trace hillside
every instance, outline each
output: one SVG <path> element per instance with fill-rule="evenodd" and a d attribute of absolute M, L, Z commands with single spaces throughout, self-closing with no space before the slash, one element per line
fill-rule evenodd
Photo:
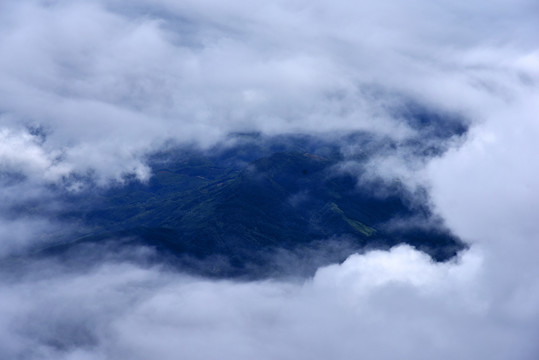
<path fill-rule="evenodd" d="M 47 249 L 47 253 L 65 253 L 82 244 L 106 244 L 110 246 L 144 245 L 156 251 L 157 256 L 185 269 L 207 275 L 224 276 L 266 273 L 276 271 L 277 254 L 294 254 L 297 249 L 320 249 L 315 261 L 303 258 L 302 271 L 312 271 L 321 264 L 343 260 L 352 252 L 370 248 L 386 248 L 401 243 L 406 243 L 425 251 L 438 261 L 447 260 L 464 246 L 432 214 L 424 200 L 416 199 L 398 181 L 359 185 L 356 176 L 337 170 L 341 157 L 335 148 L 317 146 L 323 150 L 316 153 L 317 147 L 298 141 L 291 145 L 268 148 L 250 143 L 211 153 L 199 151 L 180 152 L 176 150 L 156 155 L 152 160 L 154 175 L 148 185 L 137 182 L 69 200 L 76 206 L 60 215 L 65 219 L 77 219 L 84 224 L 85 233 L 76 240 Z M 213 259 L 211 268 L 200 266 L 208 259 Z"/>

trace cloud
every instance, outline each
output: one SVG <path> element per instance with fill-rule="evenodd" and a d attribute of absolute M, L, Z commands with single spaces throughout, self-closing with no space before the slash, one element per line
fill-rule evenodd
<path fill-rule="evenodd" d="M 7 129 L 3 129 L 0 133 L 0 161 L 3 173 L 11 173 L 40 178 L 45 180 L 54 181 L 69 174 L 70 169 L 65 167 L 60 160 L 61 152 L 52 152 L 46 153 L 44 149 L 40 146 L 40 140 L 37 136 L 33 136 L 27 132 L 22 131 L 15 133 Z"/>
<path fill-rule="evenodd" d="M 133 173 L 142 181 L 151 176 L 144 157 L 169 141 L 209 146 L 233 131 L 261 131 L 268 134 L 297 132 L 327 134 L 365 129 L 402 143 L 419 135 L 399 111 L 412 102 L 442 114 L 460 115 L 471 126 L 466 138 L 447 145 L 447 152 L 424 158 L 403 147 L 368 164 L 374 175 L 428 184 L 433 203 L 450 228 L 472 245 L 457 261 L 441 264 L 406 246 L 351 256 L 346 262 L 319 269 L 312 280 L 239 282 L 192 278 L 168 270 L 112 259 L 84 269 L 51 261 L 3 261 L 1 273 L 0 357 L 31 359 L 199 358 L 344 359 L 355 358 L 536 359 L 539 352 L 539 284 L 537 277 L 539 168 L 537 164 L 539 58 L 537 44 L 539 6 L 534 1 L 421 1 L 372 3 L 281 1 L 262 4 L 238 1 L 133 1 L 128 3 L 75 1 L 5 1 L 0 4 L 0 188 L 0 255 L 23 251 L 26 245 L 43 241 L 43 233 L 61 232 L 63 226 L 46 217 L 48 207 L 61 206 L 50 191 L 52 185 L 77 190 L 89 179 L 103 186 Z M 352 145 L 344 150 L 356 153 Z"/>
<path fill-rule="evenodd" d="M 529 319 L 537 319 L 539 309 L 531 304 L 539 300 L 539 282 L 530 275 L 537 272 L 536 262 L 533 255 L 539 247 L 536 240 L 539 229 L 534 214 L 537 209 L 539 184 L 537 180 L 539 168 L 533 158 L 539 149 L 534 139 L 539 132 L 533 109 L 537 108 L 538 92 L 534 91 L 520 97 L 518 101 L 493 109 L 489 121 L 473 131 L 468 142 L 457 150 L 450 151 L 447 155 L 431 164 L 428 170 L 432 179 L 434 200 L 450 227 L 472 242 L 485 249 L 488 259 L 489 286 L 495 288 L 500 301 L 510 301 L 515 305 L 514 311 Z"/>
<path fill-rule="evenodd" d="M 482 118 L 481 110 L 494 98 L 511 96 L 515 89 L 537 81 L 534 65 L 536 50 L 528 31 L 516 31 L 519 36 L 507 37 L 517 29 L 534 28 L 533 3 L 522 1 L 520 7 L 499 2 L 485 10 L 479 0 L 464 6 L 446 2 L 435 5 L 420 1 L 405 5 L 392 1 L 385 5 L 355 4 L 339 1 L 328 7 L 324 3 L 280 2 L 258 6 L 241 2 L 227 2 L 225 6 L 211 2 L 133 2 L 123 8 L 112 2 L 53 2 L 7 1 L 3 5 L 0 75 L 1 108 L 4 113 L 3 127 L 18 133 L 20 125 L 42 126 L 48 130 L 47 140 L 40 146 L 45 154 L 63 153 L 58 167 L 81 174 L 91 170 L 101 182 L 120 178 L 127 173 L 135 173 L 143 180 L 149 176 L 142 156 L 169 140 L 212 144 L 230 131 L 257 130 L 269 133 L 346 131 L 361 129 L 380 132 L 395 138 L 410 136 L 413 132 L 387 110 L 409 99 L 446 111 L 461 112 L 468 118 Z M 487 24 L 502 14 L 502 26 L 486 32 Z"/>
<path fill-rule="evenodd" d="M 45 273 L 30 272 L 16 280 L 2 278 L 4 305 L 1 312 L 3 337 L 11 345 L 1 350 L 4 357 L 75 359 L 107 359 L 126 357 L 135 359 L 188 357 L 204 359 L 218 357 L 223 358 L 302 359 L 347 358 L 354 356 L 377 359 L 394 358 L 396 353 L 403 357 L 453 359 L 473 359 L 479 357 L 533 359 L 537 352 L 534 340 L 537 334 L 534 319 L 519 316 L 518 311 L 504 311 L 511 303 L 497 301 L 484 285 L 483 255 L 475 251 L 467 252 L 456 262 L 435 264 L 425 255 L 405 245 L 388 251 L 375 251 L 362 255 L 354 255 L 342 264 L 321 268 L 311 280 L 299 283 L 274 281 L 250 282 L 215 281 L 188 277 L 153 268 L 142 268 L 125 263 L 109 263 L 85 272 L 66 272 L 52 264 L 37 264 L 48 269 Z"/>

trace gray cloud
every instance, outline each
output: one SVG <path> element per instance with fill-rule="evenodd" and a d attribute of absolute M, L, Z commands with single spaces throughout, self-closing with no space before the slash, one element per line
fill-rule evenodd
<path fill-rule="evenodd" d="M 450 4 L 433 5 L 418 1 L 411 5 L 392 2 L 383 6 L 337 2 L 330 8 L 321 3 L 275 3 L 257 6 L 237 2 L 224 5 L 211 2 L 135 2 L 126 10 L 110 2 L 6 2 L 2 30 L 1 90 L 4 126 L 22 137 L 20 124 L 41 125 L 49 130 L 49 137 L 41 146 L 42 155 L 51 159 L 62 153 L 56 170 L 82 172 L 92 169 L 102 181 L 134 171 L 142 180 L 149 175 L 140 156 L 168 139 L 211 143 L 230 131 L 247 129 L 276 133 L 292 131 L 325 132 L 332 130 L 369 129 L 402 138 L 412 131 L 387 113 L 386 108 L 402 101 L 402 96 L 390 96 L 395 92 L 441 109 L 465 112 L 471 117 L 483 117 L 481 109 L 502 98 L 510 98 L 516 89 L 537 81 L 537 74 L 533 73 L 537 56 L 528 32 L 508 38 L 508 30 L 533 27 L 533 16 L 527 11 L 534 5 L 523 1 L 521 6 L 498 4 L 483 13 L 480 0 L 463 7 Z M 502 14 L 504 27 L 492 29 L 485 25 Z M 380 96 L 367 89 L 373 87 L 392 90 Z"/>
<path fill-rule="evenodd" d="M 474 251 L 467 252 L 457 263 L 435 264 L 425 255 L 402 245 L 390 251 L 376 251 L 350 257 L 345 263 L 320 269 L 313 279 L 302 283 L 271 281 L 242 283 L 191 278 L 157 269 L 145 269 L 127 264 L 105 264 L 88 272 L 58 274 L 54 264 L 38 264 L 49 268 L 44 274 L 30 273 L 16 280 L 2 279 L 4 305 L 1 312 L 3 337 L 11 345 L 1 351 L 4 357 L 22 356 L 29 359 L 107 359 L 126 357 L 135 359 L 188 357 L 193 358 L 249 358 L 256 357 L 272 359 L 305 358 L 323 359 L 329 357 L 344 359 L 354 356 L 377 359 L 389 359 L 398 356 L 425 359 L 434 357 L 442 359 L 488 357 L 494 359 L 533 359 L 536 355 L 537 318 L 523 316 L 508 299 L 500 299 L 486 286 L 483 255 Z"/>
<path fill-rule="evenodd" d="M 326 133 L 364 129 L 402 141 L 417 134 L 394 110 L 410 100 L 443 113 L 457 114 L 469 120 L 472 127 L 464 142 L 455 143 L 450 151 L 431 160 L 419 159 L 405 150 L 372 162 L 372 175 L 430 185 L 432 200 L 453 231 L 473 244 L 456 262 L 436 265 L 421 253 L 406 247 L 351 256 L 345 263 L 320 269 L 314 278 L 304 281 L 233 282 L 191 278 L 166 270 L 110 260 L 90 269 L 75 269 L 51 262 L 3 265 L 0 278 L 0 333 L 2 358 L 45 359 L 254 358 L 289 359 L 348 358 L 535 359 L 539 353 L 539 289 L 537 260 L 539 172 L 536 117 L 539 101 L 538 5 L 533 1 L 421 1 L 373 3 L 280 1 L 263 4 L 237 1 L 133 1 L 128 4 L 104 1 L 5 1 L 0 4 L 0 221 L 0 255 L 19 252 L 28 244 L 37 243 L 65 227 L 46 218 L 47 206 L 57 206 L 49 187 L 60 185 L 76 191 L 88 177 L 102 185 L 132 173 L 142 180 L 151 176 L 144 155 L 170 141 L 211 145 L 230 132 L 256 130 L 271 134 L 294 132 Z"/>

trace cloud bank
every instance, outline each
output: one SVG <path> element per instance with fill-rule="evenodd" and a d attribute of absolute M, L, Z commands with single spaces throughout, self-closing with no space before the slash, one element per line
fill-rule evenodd
<path fill-rule="evenodd" d="M 437 264 L 408 246 L 354 255 L 342 264 L 319 269 L 314 278 L 301 281 L 234 282 L 192 278 L 165 269 L 141 266 L 128 261 L 109 260 L 91 268 L 79 269 L 53 262 L 3 261 L 0 279 L 2 358 L 43 359 L 187 358 L 350 359 L 428 358 L 449 359 L 536 359 L 539 354 L 539 283 L 537 279 L 539 168 L 536 164 L 539 92 L 539 6 L 533 1 L 406 2 L 390 1 L 379 4 L 360 2 L 279 1 L 262 4 L 238 1 L 133 1 L 128 3 L 75 1 L 5 1 L 0 4 L 0 189 L 0 255 L 21 251 L 27 244 L 43 241 L 43 233 L 54 234 L 65 227 L 44 215 L 48 207 L 59 206 L 49 188 L 59 186 L 75 192 L 90 180 L 102 186 L 131 174 L 144 181 L 151 175 L 144 156 L 170 142 L 209 146 L 233 131 L 259 131 L 269 134 L 298 132 L 325 133 L 366 130 L 403 140 L 414 136 L 416 130 L 404 120 L 403 110 L 410 102 L 466 118 L 471 127 L 464 142 L 455 143 L 449 151 L 425 162 L 407 154 L 371 164 L 381 174 L 403 174 L 430 186 L 433 204 L 454 232 L 473 245 L 452 263 Z"/>
<path fill-rule="evenodd" d="M 73 172 L 83 174 L 91 171 L 101 182 L 134 172 L 141 180 L 150 176 L 140 156 L 170 140 L 210 144 L 232 131 L 301 132 L 365 129 L 382 132 L 398 138 L 408 136 L 411 130 L 394 116 L 394 110 L 410 99 L 443 111 L 462 113 L 473 120 L 485 120 L 490 108 L 529 90 L 537 81 L 537 54 L 534 39 L 536 4 L 525 1 L 508 4 L 500 1 L 486 9 L 482 1 L 473 1 L 464 6 L 445 2 L 436 5 L 417 0 L 411 5 L 393 1 L 377 6 L 339 1 L 329 6 L 319 2 L 275 2 L 264 4 L 198 2 L 138 1 L 120 5 L 116 2 L 56 1 L 48 2 L 6 2 L 2 6 L 0 82 L 3 135 L 18 143 L 31 142 L 32 129 L 40 129 L 40 141 L 32 156 L 19 159 L 28 170 L 47 166 L 47 179 L 54 180 Z"/>
<path fill-rule="evenodd" d="M 86 273 L 57 273 L 54 264 L 37 264 L 48 269 L 43 273 L 27 274 L 14 280 L 3 278 L 4 297 L 2 336 L 9 346 L 2 349 L 2 356 L 35 359 L 111 359 L 120 357 L 147 359 L 157 356 L 167 359 L 182 357 L 201 359 L 218 357 L 226 359 L 259 357 L 263 359 L 328 358 L 346 359 L 355 356 L 372 359 L 408 358 L 473 359 L 478 357 L 532 359 L 537 355 L 537 313 L 522 313 L 522 298 L 516 304 L 499 296 L 490 286 L 482 254 L 471 250 L 455 263 L 434 264 L 427 256 L 405 245 L 388 251 L 375 251 L 362 255 L 354 255 L 342 264 L 321 268 L 312 279 L 302 283 L 272 281 L 239 283 L 191 278 L 157 269 L 137 267 L 129 264 L 105 264 Z"/>

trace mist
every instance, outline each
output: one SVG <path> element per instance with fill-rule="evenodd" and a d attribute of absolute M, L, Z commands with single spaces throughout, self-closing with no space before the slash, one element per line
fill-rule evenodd
<path fill-rule="evenodd" d="M 0 319 L 0 357 L 10 359 L 206 359 L 210 358 L 237 359 L 397 359 L 536 359 L 539 355 L 539 267 L 535 258 L 539 248 L 539 167 L 537 163 L 539 127 L 539 5 L 533 1 L 412 1 L 405 4 L 390 0 L 378 5 L 365 2 L 278 1 L 267 3 L 236 1 L 7 1 L 0 3 Z M 196 276 L 148 259 L 156 255 L 148 248 L 132 248 L 110 253 L 90 249 L 69 261 L 33 256 L 35 251 L 81 231 L 84 225 L 76 221 L 62 221 L 51 215 L 68 206 L 63 196 L 150 180 L 153 175 L 148 159 L 157 152 L 180 146 L 204 150 L 227 142 L 231 133 L 257 133 L 267 136 L 308 134 L 340 142 L 345 160 L 334 171 L 357 174 L 357 155 L 366 150 L 345 136 L 361 130 L 396 146 L 376 148 L 357 185 L 399 179 L 413 195 L 426 190 L 430 206 L 449 228 L 469 246 L 449 262 L 435 262 L 424 253 L 407 245 L 352 254 L 344 262 L 318 266 L 317 259 L 340 249 L 325 248 L 278 254 L 276 274 L 261 280 L 216 279 Z M 318 268 L 313 276 L 287 278 L 277 274 L 305 256 Z M 424 112 L 430 114 L 428 130 L 412 121 Z M 439 136 L 457 124 L 464 126 L 459 136 Z"/>

